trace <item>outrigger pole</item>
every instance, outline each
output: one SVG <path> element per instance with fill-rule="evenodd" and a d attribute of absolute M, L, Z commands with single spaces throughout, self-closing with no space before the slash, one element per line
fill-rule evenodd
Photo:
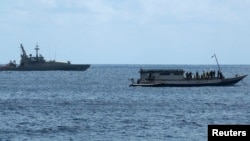
<path fill-rule="evenodd" d="M 217 58 L 215 54 L 211 57 L 215 57 L 218 68 L 220 72 L 221 72 L 221 71 Z"/>

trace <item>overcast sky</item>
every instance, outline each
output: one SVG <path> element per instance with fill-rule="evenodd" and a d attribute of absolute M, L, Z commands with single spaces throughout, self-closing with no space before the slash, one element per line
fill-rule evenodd
<path fill-rule="evenodd" d="M 58 61 L 71 61 L 71 63 L 106 64 L 216 64 L 215 59 L 210 57 L 215 53 L 216 54 L 220 64 L 250 64 L 250 0 L 10 0 L 0 1 L 0 64 L 4 64 L 12 60 L 20 61 L 20 43 L 22 43 L 28 54 L 35 54 L 35 46 L 37 42 L 40 48 L 40 53 L 48 60 L 56 59 Z"/>

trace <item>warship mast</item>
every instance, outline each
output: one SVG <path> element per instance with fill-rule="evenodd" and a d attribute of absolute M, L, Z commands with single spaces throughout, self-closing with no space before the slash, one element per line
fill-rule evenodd
<path fill-rule="evenodd" d="M 39 47 L 37 42 L 35 49 L 36 51 L 36 58 L 38 58 L 38 53 Z"/>

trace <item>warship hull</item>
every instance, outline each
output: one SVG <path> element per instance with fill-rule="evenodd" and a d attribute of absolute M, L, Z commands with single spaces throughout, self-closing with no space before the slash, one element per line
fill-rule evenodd
<path fill-rule="evenodd" d="M 2 67 L 1 66 L 0 71 L 61 71 L 59 70 L 66 71 L 83 71 L 87 70 L 90 66 L 89 64 L 75 64 L 59 63 L 45 63 L 41 64 L 35 64 L 23 66 L 15 67 Z"/>

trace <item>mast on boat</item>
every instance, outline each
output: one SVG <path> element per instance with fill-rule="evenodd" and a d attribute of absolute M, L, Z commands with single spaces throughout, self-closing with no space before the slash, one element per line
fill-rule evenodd
<path fill-rule="evenodd" d="M 220 73 L 221 71 L 220 67 L 218 61 L 218 60 L 216 56 L 216 54 L 215 54 L 211 57 L 215 57 L 216 61 L 219 71 Z"/>

